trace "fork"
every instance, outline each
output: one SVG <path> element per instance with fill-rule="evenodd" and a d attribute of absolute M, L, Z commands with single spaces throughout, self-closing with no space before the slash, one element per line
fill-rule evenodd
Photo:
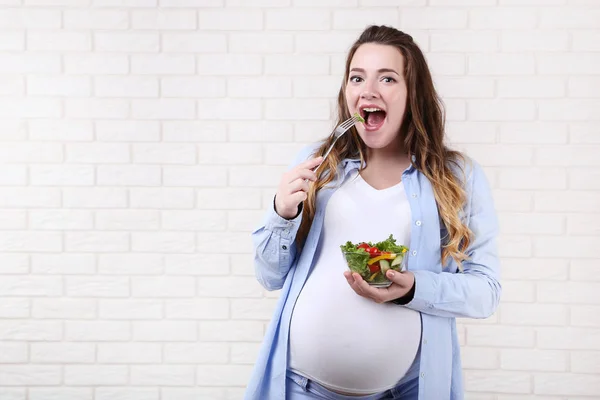
<path fill-rule="evenodd" d="M 355 114 L 355 115 L 339 124 L 332 133 L 334 134 L 334 140 L 333 142 L 323 156 L 323 160 L 318 166 L 313 169 L 313 173 L 321 166 L 331 151 L 337 140 L 353 126 L 362 119 L 361 117 Z"/>

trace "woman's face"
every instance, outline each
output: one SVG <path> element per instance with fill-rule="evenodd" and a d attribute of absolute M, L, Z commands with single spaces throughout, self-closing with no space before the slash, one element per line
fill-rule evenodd
<path fill-rule="evenodd" d="M 407 89 L 403 74 L 404 68 L 404 60 L 400 51 L 393 46 L 370 43 L 359 46 L 351 61 L 348 80 L 345 92 L 346 100 L 350 114 L 357 112 L 365 119 L 365 123 L 357 123 L 356 128 L 361 138 L 369 148 L 377 149 L 386 147 L 399 139 L 399 132 L 406 107 Z"/>

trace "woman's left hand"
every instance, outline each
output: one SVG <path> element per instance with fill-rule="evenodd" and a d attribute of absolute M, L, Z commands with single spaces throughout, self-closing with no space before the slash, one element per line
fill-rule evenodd
<path fill-rule="evenodd" d="M 392 283 L 388 288 L 378 288 L 370 285 L 357 273 L 352 273 L 349 271 L 345 271 L 344 275 L 352 289 L 360 296 L 374 300 L 377 303 L 382 303 L 397 299 L 407 294 L 412 288 L 415 282 L 414 274 L 410 271 L 400 272 L 389 270 L 386 275 L 386 276 Z"/>

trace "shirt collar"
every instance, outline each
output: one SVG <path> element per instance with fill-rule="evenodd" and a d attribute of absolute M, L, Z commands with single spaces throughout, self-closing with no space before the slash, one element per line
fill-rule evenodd
<path fill-rule="evenodd" d="M 357 169 L 359 169 L 360 165 L 360 159 L 358 158 L 345 158 L 342 163 L 344 170 L 344 175 L 345 175 L 351 171 Z M 409 173 L 413 172 L 415 169 L 412 163 L 411 163 L 405 172 Z M 416 161 L 416 156 L 412 154 L 411 159 L 413 163 Z M 363 169 L 368 164 L 364 160 L 363 165 Z"/>

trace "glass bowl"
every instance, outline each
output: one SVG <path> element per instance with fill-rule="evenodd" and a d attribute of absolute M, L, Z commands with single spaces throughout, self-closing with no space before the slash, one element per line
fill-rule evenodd
<path fill-rule="evenodd" d="M 358 273 L 369 285 L 376 287 L 389 287 L 392 283 L 385 275 L 388 269 L 402 272 L 406 270 L 407 255 L 408 251 L 401 253 L 381 252 L 367 253 L 369 252 L 342 251 L 345 260 L 350 271 Z"/>

